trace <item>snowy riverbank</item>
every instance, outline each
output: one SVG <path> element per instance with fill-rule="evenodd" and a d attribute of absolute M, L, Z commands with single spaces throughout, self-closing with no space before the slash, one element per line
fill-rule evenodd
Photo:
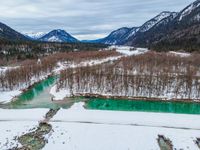
<path fill-rule="evenodd" d="M 80 67 L 93 66 L 101 64 L 112 61 L 115 61 L 123 57 L 125 57 L 135 55 L 140 55 L 148 52 L 148 49 L 144 48 L 136 48 L 135 50 L 131 50 L 132 48 L 133 47 L 125 46 L 112 46 L 107 50 L 117 49 L 115 50 L 123 55 L 120 56 L 110 57 L 100 60 L 93 60 L 82 62 L 78 64 L 71 64 L 65 65 L 62 63 L 61 65 L 59 62 L 58 66 L 60 66 L 54 71 L 56 72 L 60 72 L 58 71 L 63 70 L 67 68 L 75 68 Z M 62 100 L 66 97 L 71 97 L 69 89 L 61 89 L 57 90 L 57 85 L 55 85 L 51 88 L 50 93 L 53 97 L 53 100 Z"/>
<path fill-rule="evenodd" d="M 108 150 L 113 149 L 117 150 L 126 149 L 133 149 L 142 150 L 147 149 L 160 150 L 157 141 L 158 135 L 163 135 L 171 140 L 174 148 L 179 149 L 198 150 L 198 148 L 194 141 L 200 136 L 199 133 L 200 115 L 190 115 L 170 114 L 158 113 L 136 112 L 107 111 L 85 110 L 83 106 L 84 102 L 74 104 L 70 109 L 63 110 L 65 109 L 60 110 L 48 123 L 52 125 L 53 129 L 49 134 L 45 136 L 48 141 L 43 149 L 48 150 L 59 148 L 61 150 L 69 149 L 72 150 Z M 0 149 L 5 150 L 20 144 L 13 138 L 28 132 L 31 129 L 37 126 L 38 121 L 43 120 L 45 113 L 49 110 L 45 109 L 35 109 L 31 110 L 0 110 L 0 126 L 1 130 L 0 139 Z M 5 119 L 5 114 L 8 114 Z"/>
<path fill-rule="evenodd" d="M 34 85 L 34 84 L 43 80 L 47 78 L 49 75 L 54 74 L 60 74 L 60 70 L 61 71 L 67 68 L 73 68 L 87 66 L 96 65 L 105 63 L 109 61 L 114 61 L 123 57 L 123 55 L 119 55 L 117 56 L 110 56 L 100 59 L 91 59 L 84 61 L 78 62 L 80 63 L 66 62 L 58 62 L 56 67 L 54 68 L 52 72 L 44 73 L 38 78 L 34 77 L 30 80 L 30 85 Z M 18 88 L 11 90 L 13 91 L 9 90 L 4 90 L 0 89 L 0 103 L 7 103 L 11 101 L 14 97 L 18 96 L 25 90 L 29 87 L 28 85 L 24 84 L 23 84 Z M 1 67 L 0 70 L 1 73 L 3 73 L 8 70 L 11 69 L 20 68 L 18 67 Z"/>
<path fill-rule="evenodd" d="M 48 109 L 39 109 L 15 110 L 11 109 L 13 110 L 0 109 L 0 133 L 1 131 L 0 138 L 0 149 L 3 150 L 11 149 L 12 148 L 20 145 L 17 140 L 17 137 L 23 134 L 27 133 L 32 129 L 37 126 L 39 121 L 43 120 L 45 115 L 48 111 Z"/>
<path fill-rule="evenodd" d="M 200 122 L 200 116 L 196 115 L 181 115 L 173 114 L 153 113 L 131 112 L 108 111 L 85 110 L 82 103 L 78 103 L 73 105 L 71 109 L 65 110 L 60 110 L 57 114 L 51 121 L 55 132 L 53 132 L 48 143 L 44 149 L 49 149 L 58 147 L 62 150 L 66 149 L 79 150 L 108 150 L 113 149 L 117 150 L 126 149 L 135 149 L 139 150 L 150 149 L 158 150 L 157 138 L 159 134 L 165 135 L 167 137 L 173 142 L 174 148 L 181 149 L 198 150 L 198 148 L 195 144 L 196 137 L 199 137 L 198 130 L 200 130 L 198 125 Z"/>

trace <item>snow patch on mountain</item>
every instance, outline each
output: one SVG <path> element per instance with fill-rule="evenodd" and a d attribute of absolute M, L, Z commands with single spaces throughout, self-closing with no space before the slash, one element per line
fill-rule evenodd
<path fill-rule="evenodd" d="M 180 15 L 179 20 L 180 21 L 186 16 L 190 14 L 193 10 L 200 6 L 200 0 L 198 0 L 194 2 L 181 11 Z"/>
<path fill-rule="evenodd" d="M 130 37 L 135 35 L 140 29 L 139 27 L 133 27 L 126 36 L 126 40 L 127 39 Z"/>
<path fill-rule="evenodd" d="M 169 17 L 173 12 L 163 11 L 165 12 L 162 12 L 154 18 L 146 22 L 146 23 L 142 25 L 139 31 L 140 32 L 145 32 L 152 28 L 152 27 L 158 23 L 165 18 Z"/>
<path fill-rule="evenodd" d="M 51 42 L 62 42 L 61 38 L 60 40 L 59 37 L 53 36 L 49 38 L 48 41 Z"/>
<path fill-rule="evenodd" d="M 60 29 L 56 30 L 54 30 L 45 35 L 38 40 L 44 41 L 51 42 L 78 42 L 78 40 L 65 31 Z"/>
<path fill-rule="evenodd" d="M 45 32 L 26 32 L 28 33 L 23 33 L 24 35 L 36 40 L 40 38 L 46 34 Z"/>
<path fill-rule="evenodd" d="M 117 45 L 117 44 L 122 41 L 127 37 L 124 35 L 127 35 L 131 29 L 131 28 L 130 28 L 125 27 L 121 28 L 112 32 L 112 33 L 103 39 L 102 38 L 101 43 L 113 45 Z"/>

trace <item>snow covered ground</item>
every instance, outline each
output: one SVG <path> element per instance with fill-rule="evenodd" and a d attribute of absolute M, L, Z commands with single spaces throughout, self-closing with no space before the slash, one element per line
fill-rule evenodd
<path fill-rule="evenodd" d="M 174 147 L 178 149 L 178 150 L 182 149 L 186 150 L 198 150 L 198 147 L 194 144 L 194 140 L 199 136 L 198 130 L 169 129 L 165 128 L 149 127 L 132 126 L 122 125 L 108 125 L 84 123 L 83 124 L 79 123 L 52 122 L 54 132 L 50 136 L 47 144 L 44 148 L 44 150 L 53 150 L 59 148 L 59 150 L 64 150 L 68 149 L 73 150 L 159 150 L 159 147 L 157 143 L 158 134 L 163 134 L 173 142 Z"/>
<path fill-rule="evenodd" d="M 38 121 L 43 120 L 45 115 L 48 111 L 48 109 L 0 109 L 0 121 L 15 121 L 13 120 L 22 121 Z M 1 129 L 1 125 L 0 127 Z"/>
<path fill-rule="evenodd" d="M 6 103 L 11 102 L 14 97 L 15 99 L 15 97 L 20 95 L 22 92 L 24 90 L 28 88 L 28 85 L 24 84 L 22 84 L 20 89 L 15 89 L 11 91 L 10 90 L 6 91 L 2 91 L 0 88 L 0 103 Z M 32 85 L 47 78 L 50 73 L 48 74 L 44 74 L 39 77 L 41 78 L 32 77 L 31 81 L 31 85 Z"/>
<path fill-rule="evenodd" d="M 123 56 L 115 56 L 111 57 L 108 57 L 103 59 L 95 60 L 89 60 L 78 63 L 73 63 L 61 62 L 63 63 L 59 62 L 58 62 L 57 66 L 54 70 L 53 72 L 57 74 L 59 74 L 60 71 L 68 68 L 75 68 L 79 67 L 92 66 L 102 64 L 110 61 L 114 61 L 119 59 Z"/>
<path fill-rule="evenodd" d="M 85 110 L 83 106 L 85 104 L 81 102 L 75 104 L 69 109 L 65 110 L 63 109 L 58 112 L 50 122 L 54 129 L 49 134 L 45 136 L 48 142 L 43 149 L 46 150 L 52 150 L 56 149 L 63 150 L 67 149 L 74 150 L 130 150 L 134 149 L 139 150 L 160 150 L 157 141 L 158 135 L 163 135 L 171 140 L 174 146 L 174 148 L 187 150 L 198 150 L 198 148 L 194 142 L 200 135 L 199 130 L 200 132 L 200 115 L 190 115 L 168 114 L 158 113 L 136 112 L 107 111 Z M 19 144 L 14 138 L 28 132 L 39 124 L 37 122 L 43 120 L 45 113 L 49 110 L 45 109 L 19 110 L 0 110 L 0 149 L 5 150 L 13 147 Z"/>
<path fill-rule="evenodd" d="M 38 126 L 38 122 L 45 119 L 44 118 L 45 115 L 48 111 L 48 109 L 40 109 L 22 110 L 10 110 L 0 109 L 0 150 L 6 150 L 15 147 L 20 144 L 17 142 L 16 137 L 28 132 L 29 132 L 29 130 L 34 128 L 34 127 Z"/>
<path fill-rule="evenodd" d="M 60 71 L 65 69 L 68 68 L 75 68 L 79 67 L 92 66 L 102 64 L 110 61 L 114 61 L 119 59 L 124 56 L 113 56 L 115 57 L 110 57 L 98 60 L 92 60 L 80 62 L 79 64 L 72 64 L 58 63 L 58 67 L 53 71 L 57 74 L 59 74 Z M 66 97 L 70 97 L 71 96 L 70 93 L 69 89 L 59 89 L 61 90 L 57 91 L 57 85 L 55 85 L 51 88 L 50 93 L 53 97 L 53 100 L 62 100 Z"/>
<path fill-rule="evenodd" d="M 51 88 L 50 93 L 53 97 L 53 100 L 56 101 L 62 100 L 66 97 L 70 97 L 70 93 L 69 89 L 59 89 L 61 90 L 57 91 L 57 85 L 55 85 Z"/>
<path fill-rule="evenodd" d="M 135 55 L 140 55 L 145 53 L 148 52 L 148 49 L 144 48 L 137 48 L 134 50 L 130 50 L 134 48 L 133 47 L 127 46 L 111 46 L 106 50 L 110 50 L 117 49 L 115 50 L 123 55 L 119 56 L 110 57 L 98 60 L 91 60 L 82 62 L 78 64 L 72 64 L 58 63 L 58 67 L 54 70 L 55 73 L 59 73 L 60 71 L 65 69 L 68 68 L 74 68 L 88 66 L 92 66 L 102 64 L 110 61 L 114 61 L 119 59 L 123 57 Z M 53 97 L 54 100 L 62 100 L 66 97 L 71 97 L 69 89 L 59 89 L 59 91 L 57 90 L 57 86 L 55 85 L 51 88 L 50 93 Z"/>
<path fill-rule="evenodd" d="M 116 49 L 116 51 L 122 54 L 127 56 L 136 55 L 140 55 L 145 53 L 149 51 L 148 50 L 147 48 L 136 48 L 129 46 L 111 46 L 107 49 L 109 50 Z"/>
<path fill-rule="evenodd" d="M 196 115 L 187 115 L 169 114 L 155 113 L 129 112 L 111 111 L 107 111 L 85 110 L 83 107 L 83 103 L 78 103 L 73 105 L 70 109 L 66 110 L 60 110 L 54 118 L 50 122 L 53 126 L 53 131 L 49 136 L 48 144 L 43 148 L 46 150 L 59 148 L 61 150 L 69 149 L 72 150 L 112 150 L 110 149 L 119 150 L 125 149 L 150 150 L 159 150 L 159 148 L 156 140 L 159 134 L 164 135 L 172 141 L 175 148 L 180 149 L 198 150 L 198 148 L 193 141 L 200 136 L 199 132 L 200 116 Z"/>
<path fill-rule="evenodd" d="M 58 63 L 56 67 L 52 73 L 59 74 L 61 70 L 63 70 L 67 68 L 72 68 L 88 66 L 97 65 L 105 63 L 110 61 L 114 61 L 119 59 L 125 56 L 135 55 L 139 55 L 147 52 L 149 50 L 142 48 L 138 48 L 135 50 L 131 51 L 132 47 L 124 46 L 112 46 L 108 49 L 111 50 L 115 47 L 116 51 L 124 55 L 109 57 L 97 60 L 90 60 L 81 62 L 77 64 L 78 63 L 74 63 L 58 62 Z M 0 89 L 0 102 L 2 103 L 6 103 L 10 102 L 13 98 L 21 94 L 23 90 L 27 88 L 27 86 L 23 86 L 19 89 L 15 89 L 12 91 L 1 91 Z M 55 87 L 56 86 L 52 87 L 51 93 L 55 98 L 55 100 L 61 100 L 65 97 L 68 96 L 68 93 L 64 94 L 66 91 L 65 89 L 60 91 L 55 92 Z M 46 77 L 51 74 L 49 73 L 41 76 L 40 79 L 38 79 L 34 77 L 32 78 L 31 83 L 33 84 L 46 78 Z M 18 67 L 1 67 L 0 70 L 0 72 L 4 72 L 9 69 L 13 69 Z"/>
<path fill-rule="evenodd" d="M 21 94 L 23 92 L 19 90 L 14 90 L 12 91 L 1 91 L 0 94 L 0 102 L 5 103 L 9 102 L 16 96 Z"/>
<path fill-rule="evenodd" d="M 140 55 L 145 53 L 148 52 L 148 49 L 144 48 L 136 48 L 135 50 L 131 50 L 131 47 L 119 47 L 116 49 L 117 51 L 118 52 L 125 55 L 129 56 L 136 55 Z"/>
<path fill-rule="evenodd" d="M 48 75 L 55 73 L 55 74 L 59 74 L 61 70 L 63 70 L 67 68 L 71 68 L 82 67 L 87 66 L 96 65 L 108 62 L 109 61 L 113 61 L 118 59 L 122 57 L 123 56 L 115 56 L 111 57 L 108 57 L 103 59 L 95 60 L 90 60 L 81 62 L 77 64 L 74 63 L 74 64 L 69 63 L 69 64 L 65 62 L 58 62 L 58 65 L 57 65 L 52 73 L 45 74 L 43 75 L 39 78 L 32 77 L 31 82 L 32 86 L 35 83 L 40 81 L 48 77 Z M 0 103 L 6 103 L 10 102 L 13 98 L 20 95 L 24 89 L 28 88 L 27 87 L 26 85 L 22 85 L 20 89 L 15 89 L 12 91 L 1 91 L 1 88 L 0 91 Z M 0 70 L 0 72 L 4 72 L 9 69 L 13 69 L 15 67 L 1 67 Z"/>
<path fill-rule="evenodd" d="M 180 52 L 170 51 L 169 54 L 171 54 L 182 57 L 188 57 L 192 54 L 188 53 Z"/>
<path fill-rule="evenodd" d="M 4 73 L 5 71 L 18 68 L 19 66 L 12 67 L 8 66 L 0 66 L 0 73 Z"/>
<path fill-rule="evenodd" d="M 33 127 L 37 127 L 38 123 L 37 121 L 0 121 L 0 150 L 7 150 L 17 146 L 21 146 L 21 144 L 17 141 L 16 137 L 24 134 L 29 132 L 29 130 L 35 128 Z"/>
<path fill-rule="evenodd" d="M 80 102 L 73 105 L 71 109 L 63 109 L 58 112 L 51 121 L 75 122 L 89 122 L 97 124 L 103 124 L 124 125 L 133 125 L 146 126 L 161 127 L 178 128 L 182 128 L 199 129 L 200 131 L 200 115 L 185 115 L 179 114 L 157 113 L 135 112 L 112 111 L 91 110 L 87 110 L 83 108 L 84 103 Z"/>

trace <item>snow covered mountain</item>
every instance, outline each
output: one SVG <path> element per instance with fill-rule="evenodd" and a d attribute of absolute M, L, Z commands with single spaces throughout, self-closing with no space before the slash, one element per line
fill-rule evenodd
<path fill-rule="evenodd" d="M 42 37 L 47 33 L 44 32 L 27 32 L 22 34 L 24 34 L 24 35 L 34 40 L 37 40 Z"/>
<path fill-rule="evenodd" d="M 158 23 L 162 20 L 172 15 L 176 15 L 178 13 L 174 12 L 164 11 L 162 12 L 158 15 L 145 23 L 140 27 L 139 32 L 145 32 L 149 30 Z"/>
<path fill-rule="evenodd" d="M 101 39 L 90 41 L 88 42 L 94 43 L 100 43 L 114 45 L 123 45 L 127 43 L 130 43 L 135 37 L 139 36 L 144 33 L 148 31 L 163 20 L 171 16 L 175 17 L 178 14 L 174 12 L 164 11 L 160 13 L 160 14 L 146 22 L 140 27 L 136 27 L 130 28 L 124 27 L 119 29 L 112 32 L 106 37 Z M 165 20 L 165 24 L 166 22 L 168 20 Z M 89 41 L 85 41 L 87 42 Z"/>
<path fill-rule="evenodd" d="M 170 13 L 164 13 L 159 21 L 156 21 L 156 22 L 152 27 L 150 23 L 150 27 L 152 28 L 148 28 L 149 21 L 143 25 L 147 24 L 147 28 L 142 29 L 143 27 L 133 36 L 131 37 L 124 43 L 123 44 L 132 46 L 141 47 L 148 47 L 152 49 L 161 51 L 162 50 L 166 51 L 171 50 L 179 50 L 183 49 L 191 52 L 200 49 L 200 0 L 196 0 L 196 1 L 192 3 L 186 7 L 181 11 L 177 13 L 174 12 Z M 160 18 L 159 15 L 158 16 L 152 19 L 153 21 L 156 18 Z"/>
<path fill-rule="evenodd" d="M 140 29 L 140 27 L 135 27 L 131 28 L 131 29 L 125 36 L 125 37 L 124 41 L 135 35 Z"/>
<path fill-rule="evenodd" d="M 147 47 L 153 42 L 151 41 L 156 41 L 160 39 L 163 32 L 165 32 L 170 29 L 167 28 L 165 28 L 165 26 L 177 17 L 178 13 L 174 12 L 169 12 L 165 11 L 143 24 L 140 28 L 134 35 L 129 37 L 123 44 L 128 45 L 142 47 Z M 168 27 L 170 28 L 170 26 Z"/>
<path fill-rule="evenodd" d="M 129 33 L 131 30 L 131 28 L 130 28 L 122 27 L 124 28 L 119 28 L 121 29 L 116 30 L 111 33 L 106 37 L 100 40 L 101 43 L 113 45 L 117 44 L 123 40 L 125 37 L 126 39 L 125 35 Z"/>
<path fill-rule="evenodd" d="M 27 37 L 11 28 L 8 26 L 0 22 L 0 39 L 15 40 L 29 40 Z"/>
<path fill-rule="evenodd" d="M 111 45 L 120 45 L 131 36 L 135 35 L 139 29 L 138 27 L 129 28 L 127 27 L 123 27 L 121 28 L 116 30 L 112 32 L 106 37 L 101 39 L 93 40 L 86 40 L 82 42 L 96 43 L 99 43 Z"/>
<path fill-rule="evenodd" d="M 182 20 L 186 17 L 192 14 L 193 12 L 194 14 L 193 13 L 194 17 L 193 15 L 194 18 L 189 18 L 191 19 L 195 19 L 200 20 L 199 5 L 200 7 L 200 0 L 196 0 L 196 1 L 192 3 L 185 8 L 179 13 L 178 20 L 181 21 Z"/>
<path fill-rule="evenodd" d="M 166 50 L 183 49 L 191 52 L 200 49 L 200 0 L 196 0 L 196 1 L 192 3 L 186 7 L 181 11 L 178 14 L 173 20 L 164 26 L 162 27 L 163 31 L 157 32 L 156 35 L 158 35 L 162 34 L 162 36 L 160 36 L 159 40 L 153 41 L 151 44 L 154 50 L 155 49 L 162 49 Z"/>
<path fill-rule="evenodd" d="M 73 42 L 71 43 L 75 42 L 79 42 L 78 40 L 65 31 L 63 30 L 57 29 L 59 30 L 54 30 L 45 35 L 38 39 L 38 40 L 42 41 L 51 42 Z"/>

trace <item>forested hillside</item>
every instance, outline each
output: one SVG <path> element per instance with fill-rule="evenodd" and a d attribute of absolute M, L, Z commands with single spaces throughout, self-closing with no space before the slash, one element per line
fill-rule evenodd
<path fill-rule="evenodd" d="M 199 55 L 195 54 L 187 57 L 183 57 L 177 56 L 173 54 L 165 53 L 148 52 L 148 53 L 141 55 L 136 56 L 124 57 L 114 63 L 109 63 L 102 65 L 84 67 L 74 68 L 69 68 L 62 71 L 57 85 L 58 90 L 68 89 L 71 95 L 86 94 L 92 95 L 92 94 L 108 96 L 137 97 L 155 98 L 178 99 L 200 99 L 200 92 L 199 75 L 200 71 L 199 66 Z"/>
<path fill-rule="evenodd" d="M 16 41 L 0 40 L 0 64 L 3 65 L 4 65 L 10 61 L 19 61 L 27 59 L 33 59 L 42 57 L 47 55 L 52 54 L 56 52 L 62 52 L 81 51 L 96 51 L 102 48 L 105 48 L 106 46 L 107 45 L 99 44 L 77 43 L 57 43 L 47 42 L 27 41 Z"/>

